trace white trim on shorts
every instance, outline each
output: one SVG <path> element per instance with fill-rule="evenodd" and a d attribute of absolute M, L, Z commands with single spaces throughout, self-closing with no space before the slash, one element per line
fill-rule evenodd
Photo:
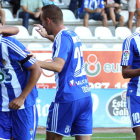
<path fill-rule="evenodd" d="M 73 136 L 71 137 L 78 136 L 91 136 L 93 134 L 75 134 L 70 136 Z"/>
<path fill-rule="evenodd" d="M 0 138 L 0 140 L 12 140 L 10 139 L 6 139 Z"/>

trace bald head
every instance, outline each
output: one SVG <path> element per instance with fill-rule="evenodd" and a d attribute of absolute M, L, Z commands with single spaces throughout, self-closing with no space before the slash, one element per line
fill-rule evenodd
<path fill-rule="evenodd" d="M 44 19 L 45 20 L 47 18 L 51 19 L 53 23 L 57 25 L 61 23 L 63 23 L 63 15 L 61 9 L 55 5 L 47 5 L 43 7 L 42 10 L 43 11 L 42 16 Z"/>

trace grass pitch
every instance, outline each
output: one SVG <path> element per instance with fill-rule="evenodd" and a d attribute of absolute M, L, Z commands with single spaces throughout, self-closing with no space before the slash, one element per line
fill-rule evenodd
<path fill-rule="evenodd" d="M 91 140 L 135 140 L 135 136 L 134 133 L 94 133 L 91 138 Z M 45 134 L 36 134 L 36 139 L 34 140 L 45 140 L 45 136 L 46 138 Z M 74 137 L 64 137 L 63 140 L 74 140 Z"/>

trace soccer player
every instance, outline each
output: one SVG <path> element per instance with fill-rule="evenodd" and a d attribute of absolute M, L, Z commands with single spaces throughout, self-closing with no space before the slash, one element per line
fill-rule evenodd
<path fill-rule="evenodd" d="M 36 102 L 36 98 L 38 94 L 36 87 L 35 88 L 36 83 L 40 76 L 41 72 L 41 70 L 35 59 L 27 55 L 28 54 L 25 50 L 25 48 L 20 42 L 15 39 L 11 37 L 3 37 L 2 34 L 5 35 L 12 35 L 18 33 L 18 28 L 14 27 L 1 27 L 0 30 L 0 85 L 0 140 L 10 140 L 13 135 L 14 140 L 34 140 L 38 121 L 38 115 L 35 103 Z"/>
<path fill-rule="evenodd" d="M 92 103 L 91 94 L 88 81 L 85 73 L 84 66 L 83 55 L 81 47 L 83 46 L 79 38 L 75 32 L 71 31 L 64 27 L 63 22 L 63 17 L 61 9 L 54 5 L 47 5 L 42 8 L 41 20 L 42 20 L 43 27 L 40 25 L 35 25 L 40 28 L 38 31 L 42 36 L 48 38 L 53 41 L 54 40 L 52 55 L 52 62 L 37 61 L 40 66 L 46 70 L 50 70 L 55 72 L 56 88 L 56 95 L 49 109 L 49 114 L 48 114 L 46 131 L 47 136 L 46 140 L 61 140 L 64 136 L 68 136 L 70 135 L 75 136 L 76 140 L 90 140 L 92 133 Z"/>
<path fill-rule="evenodd" d="M 140 32 L 135 32 L 130 36 L 126 38 L 123 44 L 123 50 L 121 63 L 122 67 L 122 72 L 123 78 L 131 78 L 129 84 L 128 82 L 127 95 L 126 102 L 127 100 L 127 106 L 129 113 L 131 121 L 131 125 L 133 130 L 134 131 L 136 136 L 136 140 L 140 140 Z"/>

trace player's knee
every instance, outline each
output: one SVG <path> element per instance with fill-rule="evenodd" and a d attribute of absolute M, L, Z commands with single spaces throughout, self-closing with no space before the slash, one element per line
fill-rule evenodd
<path fill-rule="evenodd" d="M 120 20 L 121 23 L 124 22 L 124 17 L 122 16 L 121 15 Z"/>

